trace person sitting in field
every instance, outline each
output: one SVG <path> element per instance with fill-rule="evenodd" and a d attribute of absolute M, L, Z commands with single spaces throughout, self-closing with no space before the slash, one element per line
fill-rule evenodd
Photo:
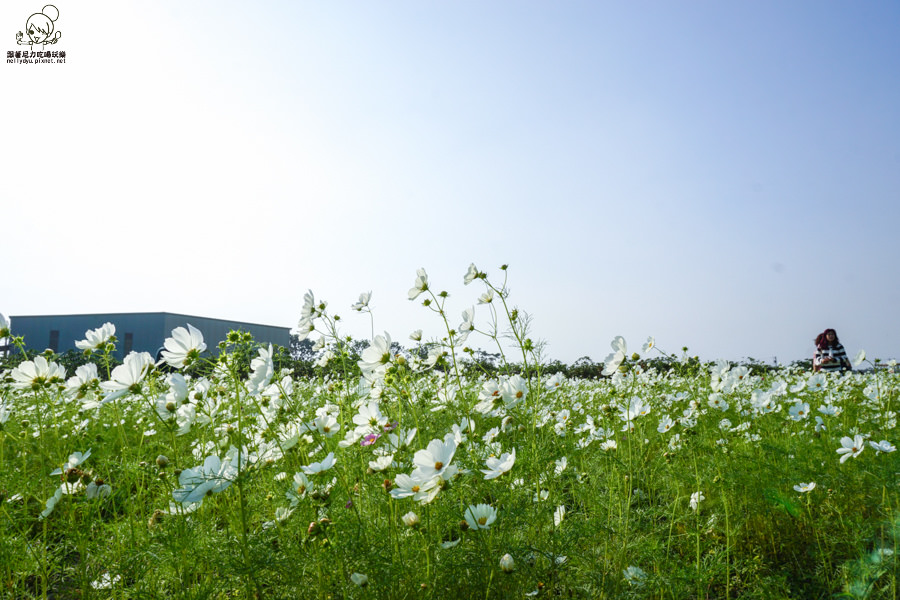
<path fill-rule="evenodd" d="M 828 371 L 851 370 L 851 364 L 844 348 L 839 341 L 835 330 L 830 328 L 817 336 L 815 340 L 816 349 L 813 360 L 813 368 L 815 372 L 824 371 Z"/>

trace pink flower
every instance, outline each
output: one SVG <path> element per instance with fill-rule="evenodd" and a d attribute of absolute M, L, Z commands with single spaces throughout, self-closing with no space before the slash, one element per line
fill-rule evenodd
<path fill-rule="evenodd" d="M 365 436 L 360 442 L 360 446 L 369 446 L 374 444 L 380 436 L 380 434 L 370 433 Z"/>

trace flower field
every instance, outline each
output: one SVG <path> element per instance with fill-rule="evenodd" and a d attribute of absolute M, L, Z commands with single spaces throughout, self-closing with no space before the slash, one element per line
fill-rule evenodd
<path fill-rule="evenodd" d="M 505 281 L 495 282 L 472 265 L 463 278 L 474 292 L 461 309 L 451 308 L 447 294 L 434 291 L 423 268 L 406 296 L 425 317 L 443 322 L 445 336 L 428 341 L 415 331 L 407 351 L 383 332 L 353 361 L 337 315 L 309 292 L 296 331 L 316 341 L 317 375 L 307 377 L 277 366 L 275 352 L 234 331 L 224 340 L 207 340 L 191 326 L 174 330 L 159 363 L 147 353 L 132 353 L 116 366 L 110 362 L 116 331 L 101 322 L 77 344 L 93 360 L 68 373 L 53 355 L 34 355 L 0 371 L 0 596 L 17 598 L 900 598 L 900 461 L 896 452 L 899 379 L 892 367 L 825 375 L 785 368 L 759 373 L 724 361 L 693 365 L 659 350 L 651 338 L 635 353 L 621 337 L 614 339 L 600 379 L 574 379 L 546 372 L 540 344 L 530 338 L 528 316 L 512 306 Z M 502 356 L 496 369 L 480 372 L 469 346 L 489 346 Z M 371 295 L 365 294 L 347 310 L 366 314 Z M 0 337 L 15 336 L 15 328 L 2 320 Z M 871 365 L 860 352 L 856 366 Z"/>

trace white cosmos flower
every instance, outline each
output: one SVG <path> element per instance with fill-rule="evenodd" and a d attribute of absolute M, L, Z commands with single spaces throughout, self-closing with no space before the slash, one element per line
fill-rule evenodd
<path fill-rule="evenodd" d="M 108 572 L 104 572 L 100 578 L 91 582 L 91 587 L 94 589 L 109 589 L 118 583 L 121 579 L 121 575 L 115 575 L 113 578 Z"/>
<path fill-rule="evenodd" d="M 98 374 L 97 365 L 93 363 L 88 363 L 77 368 L 74 376 L 68 379 L 66 383 L 67 393 L 71 397 L 81 400 L 85 409 L 95 408 L 99 405 L 96 401 L 96 392 L 99 388 L 100 383 Z"/>
<path fill-rule="evenodd" d="M 824 389 L 826 385 L 827 381 L 824 373 L 816 373 L 808 378 L 806 385 L 807 389 L 814 391 L 820 391 Z"/>
<path fill-rule="evenodd" d="M 511 453 L 504 453 L 498 458 L 489 456 L 486 460 L 487 469 L 480 470 L 485 476 L 485 480 L 495 479 L 510 471 L 514 464 L 516 459 L 516 452 L 514 447 Z"/>
<path fill-rule="evenodd" d="M 394 456 L 393 454 L 379 456 L 373 460 L 368 462 L 369 468 L 376 472 L 382 471 L 386 469 L 392 465 Z"/>
<path fill-rule="evenodd" d="M 13 386 L 20 389 L 36 389 L 47 386 L 65 383 L 66 372 L 64 367 L 57 363 L 47 360 L 43 355 L 37 355 L 30 361 L 24 361 L 10 372 L 13 379 Z"/>
<path fill-rule="evenodd" d="M 101 349 L 115 335 L 115 325 L 111 323 L 107 322 L 98 328 L 93 330 L 88 330 L 85 334 L 86 340 L 75 341 L 75 346 L 79 349 L 92 351 Z"/>
<path fill-rule="evenodd" d="M 232 447 L 226 456 L 224 461 L 217 456 L 213 455 L 207 457 L 202 465 L 189 469 L 183 470 L 179 476 L 179 483 L 182 487 L 172 491 L 173 499 L 185 505 L 202 502 L 206 495 L 218 493 L 228 488 L 235 479 L 238 473 L 237 463 L 238 457 L 236 448 Z"/>
<path fill-rule="evenodd" d="M 463 322 L 459 325 L 458 330 L 461 332 L 468 332 L 474 330 L 474 306 L 464 310 L 462 314 Z"/>
<path fill-rule="evenodd" d="M 331 437 L 340 430 L 340 424 L 334 416 L 329 414 L 325 414 L 315 418 L 314 425 L 319 433 L 327 437 Z"/>
<path fill-rule="evenodd" d="M 797 485 L 793 486 L 794 490 L 800 493 L 807 493 L 812 491 L 816 486 L 815 482 L 804 483 L 802 482 Z"/>
<path fill-rule="evenodd" d="M 409 300 L 415 300 L 420 294 L 428 289 L 428 278 L 424 268 L 417 269 L 417 276 L 413 287 L 409 290 L 408 294 Z"/>
<path fill-rule="evenodd" d="M 729 406 L 728 402 L 724 400 L 720 393 L 714 392 L 709 395 L 708 405 L 713 408 L 723 411 L 723 412 L 728 410 Z"/>
<path fill-rule="evenodd" d="M 406 449 L 412 442 L 417 433 L 417 428 L 410 429 L 412 430 L 399 429 L 392 433 L 389 433 L 385 441 L 385 445 L 388 452 L 396 452 Z"/>
<path fill-rule="evenodd" d="M 359 301 L 351 306 L 351 309 L 360 312 L 365 308 L 368 308 L 369 303 L 371 299 L 372 291 L 361 293 L 359 297 Z"/>
<path fill-rule="evenodd" d="M 479 504 L 477 505 L 470 505 L 465 512 L 465 519 L 470 529 L 476 530 L 483 529 L 488 529 L 492 523 L 496 520 L 497 512 L 495 508 L 487 504 Z"/>
<path fill-rule="evenodd" d="M 10 320 L 0 312 L 0 339 L 4 338 L 9 337 L 10 333 Z"/>
<path fill-rule="evenodd" d="M 266 348 L 259 348 L 258 352 L 258 356 L 253 359 L 250 366 L 251 370 L 247 380 L 247 388 L 249 393 L 254 396 L 262 394 L 268 387 L 274 375 L 274 368 L 272 343 Z"/>
<path fill-rule="evenodd" d="M 650 406 L 643 401 L 640 397 L 632 397 L 629 401 L 628 406 L 621 409 L 620 414 L 621 419 L 626 422 L 630 422 L 634 420 L 638 417 L 647 415 L 650 411 Z"/>
<path fill-rule="evenodd" d="M 494 293 L 492 289 L 487 289 L 484 293 L 479 296 L 478 301 L 477 299 L 478 304 L 489 304 L 493 301 Z"/>
<path fill-rule="evenodd" d="M 315 318 L 315 300 L 313 291 L 310 288 L 304 296 L 304 303 L 301 309 L 301 319 L 307 319 L 311 320 Z"/>
<path fill-rule="evenodd" d="M 840 459 L 840 463 L 843 463 L 851 457 L 857 457 L 864 449 L 864 438 L 860 435 L 856 435 L 852 438 L 846 436 L 841 438 L 842 447 L 837 449 L 836 452 L 842 455 Z"/>
<path fill-rule="evenodd" d="M 859 367 L 866 359 L 866 354 L 865 350 L 861 349 L 856 355 L 851 363 L 855 367 Z"/>
<path fill-rule="evenodd" d="M 624 361 L 627 355 L 627 345 L 624 338 L 621 336 L 616 336 L 611 343 L 611 346 L 614 352 L 606 357 L 604 360 L 604 367 L 602 374 L 606 376 L 613 374 Z"/>
<path fill-rule="evenodd" d="M 675 424 L 675 423 L 667 414 L 660 418 L 660 420 L 657 429 L 658 432 L 663 433 L 670 431 Z"/>
<path fill-rule="evenodd" d="M 797 401 L 789 410 L 789 418 L 794 421 L 800 421 L 808 418 L 810 409 L 809 404 L 799 401 Z"/>
<path fill-rule="evenodd" d="M 93 481 L 86 486 L 86 499 L 104 498 L 108 497 L 112 492 L 111 486 L 102 482 L 99 484 L 95 481 Z"/>
<path fill-rule="evenodd" d="M 81 465 L 91 454 L 91 449 L 90 449 L 83 453 L 79 452 L 74 452 L 69 455 L 65 464 L 60 468 L 56 469 L 50 473 L 51 476 L 55 475 L 59 475 Z"/>
<path fill-rule="evenodd" d="M 331 360 L 337 356 L 332 350 L 327 350 L 314 362 L 315 366 L 322 367 L 324 368 L 328 363 Z"/>
<path fill-rule="evenodd" d="M 181 327 L 175 328 L 172 332 L 172 337 L 166 339 L 164 344 L 165 348 L 162 353 L 163 360 L 172 367 L 180 369 L 193 363 L 207 347 L 204 342 L 202 333 L 191 325 L 187 323 L 187 328 Z"/>
<path fill-rule="evenodd" d="M 563 456 L 563 457 L 555 461 L 555 465 L 554 472 L 557 476 L 561 474 L 567 467 L 567 457 Z"/>
<path fill-rule="evenodd" d="M 553 390 L 559 388 L 565 381 L 565 376 L 562 372 L 558 372 L 554 374 L 546 381 L 545 386 L 548 390 Z"/>
<path fill-rule="evenodd" d="M 360 406 L 357 414 L 352 417 L 353 423 L 357 425 L 356 430 L 361 436 L 371 433 L 381 433 L 382 429 L 388 422 L 388 418 L 382 414 L 377 400 L 373 400 Z"/>
<path fill-rule="evenodd" d="M 468 268 L 466 273 L 464 276 L 464 284 L 467 285 L 476 279 L 480 275 L 474 263 L 471 263 Z"/>
<path fill-rule="evenodd" d="M 630 585 L 639 587 L 644 585 L 647 575 L 643 570 L 636 566 L 630 566 L 622 572 L 626 582 Z"/>
<path fill-rule="evenodd" d="M 355 571 L 350 577 L 351 581 L 355 584 L 360 587 L 365 587 L 368 583 L 368 577 L 364 574 L 359 573 Z"/>
<path fill-rule="evenodd" d="M 140 386 L 154 362 L 150 354 L 146 352 L 132 352 L 124 359 L 123 364 L 113 368 L 110 381 L 101 382 L 101 388 L 109 393 L 104 400 L 105 403 L 130 393 L 140 393 Z"/>
<path fill-rule="evenodd" d="M 433 366 L 443 357 L 449 354 L 446 350 L 442 345 L 434 345 L 428 349 L 428 354 L 424 364 L 429 367 Z"/>
<path fill-rule="evenodd" d="M 883 440 L 877 443 L 870 441 L 869 444 L 872 448 L 876 450 L 876 455 L 881 452 L 888 453 L 893 452 L 897 449 L 888 440 Z"/>
<path fill-rule="evenodd" d="M 274 520 L 262 523 L 262 527 L 265 529 L 269 529 L 276 526 L 284 524 L 294 511 L 294 508 L 278 507 L 275 510 Z"/>
<path fill-rule="evenodd" d="M 313 475 L 325 471 L 331 468 L 336 464 L 336 460 L 332 451 L 320 462 L 314 462 L 302 467 L 301 468 L 306 475 Z"/>
<path fill-rule="evenodd" d="M 410 497 L 423 504 L 426 504 L 435 498 L 440 489 L 438 485 L 441 480 L 437 477 L 425 480 L 418 476 L 414 470 L 413 475 L 399 474 L 395 477 L 390 494 L 393 498 L 398 499 Z"/>
<path fill-rule="evenodd" d="M 401 519 L 406 526 L 411 528 L 417 526 L 420 521 L 418 515 L 411 511 L 402 516 Z"/>
<path fill-rule="evenodd" d="M 163 421 L 170 421 L 175 418 L 175 413 L 178 409 L 178 403 L 164 395 L 160 394 L 156 401 L 156 412 Z"/>
<path fill-rule="evenodd" d="M 838 416 L 843 411 L 839 408 L 831 404 L 827 404 L 819 407 L 817 411 L 827 416 Z"/>
<path fill-rule="evenodd" d="M 690 500 L 690 506 L 692 510 L 697 511 L 699 507 L 700 502 L 704 501 L 706 498 L 700 490 L 696 492 L 692 493 Z"/>
<path fill-rule="evenodd" d="M 554 519 L 554 526 L 558 528 L 564 519 L 566 514 L 566 509 L 564 505 L 559 505 L 554 512 L 553 521 Z"/>
<path fill-rule="evenodd" d="M 466 442 L 468 439 L 467 433 L 474 433 L 475 429 L 475 422 L 463 416 L 459 424 L 452 424 L 451 431 L 458 446 Z"/>
<path fill-rule="evenodd" d="M 305 474 L 297 472 L 293 477 L 293 487 L 285 494 L 292 507 L 297 505 L 301 499 L 309 495 L 327 494 L 336 482 L 336 478 L 333 478 L 330 483 L 318 485 L 310 481 Z"/>
<path fill-rule="evenodd" d="M 421 341 L 423 333 L 421 329 L 417 329 L 410 334 L 409 337 L 412 341 L 416 341 L 417 342 Z"/>
<path fill-rule="evenodd" d="M 358 428 L 353 429 L 348 429 L 345 434 L 345 437 L 337 445 L 342 448 L 347 448 L 356 444 L 362 436 L 366 434 Z"/>
<path fill-rule="evenodd" d="M 364 350 L 358 365 L 365 376 L 373 375 L 378 376 L 383 375 L 390 363 L 392 358 L 391 349 L 392 340 L 389 334 L 385 331 L 384 336 L 376 336 L 371 345 Z"/>
<path fill-rule="evenodd" d="M 42 520 L 49 516 L 53 511 L 56 505 L 63 495 L 63 491 L 61 488 L 57 488 L 53 495 L 45 503 L 45 509 L 41 513 L 38 520 Z"/>
<path fill-rule="evenodd" d="M 524 378 L 519 375 L 513 375 L 503 382 L 500 386 L 500 393 L 507 408 L 512 408 L 524 400 L 528 392 L 528 383 Z"/>
<path fill-rule="evenodd" d="M 642 354 L 646 355 L 649 351 L 651 349 L 655 346 L 655 338 L 651 336 L 646 339 L 648 340 L 642 345 Z"/>
<path fill-rule="evenodd" d="M 315 326 L 314 322 L 310 319 L 306 318 L 301 318 L 298 322 L 295 332 L 298 337 L 298 341 L 303 341 L 308 338 L 311 333 L 315 331 Z"/>
<path fill-rule="evenodd" d="M 452 434 L 448 434 L 443 441 L 438 439 L 434 439 L 430 441 L 426 449 L 417 451 L 414 456 L 413 461 L 416 468 L 412 476 L 418 475 L 421 480 L 426 480 L 443 475 L 444 471 L 448 468 L 452 460 L 456 450 L 456 442 Z"/>

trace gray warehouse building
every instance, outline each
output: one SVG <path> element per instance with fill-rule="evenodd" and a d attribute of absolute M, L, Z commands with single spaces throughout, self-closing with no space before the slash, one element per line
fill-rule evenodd
<path fill-rule="evenodd" d="M 125 313 L 58 315 L 10 316 L 12 335 L 23 336 L 26 349 L 37 351 L 49 349 L 60 354 L 70 349 L 77 350 L 74 342 L 84 339 L 86 330 L 96 329 L 109 322 L 115 325 L 117 342 L 115 356 L 120 360 L 131 351 L 148 352 L 154 356 L 174 329 L 189 324 L 198 329 L 202 334 L 208 350 L 215 351 L 217 343 L 224 340 L 230 330 L 248 331 L 257 342 L 290 347 L 290 328 L 162 312 L 147 313 Z"/>

